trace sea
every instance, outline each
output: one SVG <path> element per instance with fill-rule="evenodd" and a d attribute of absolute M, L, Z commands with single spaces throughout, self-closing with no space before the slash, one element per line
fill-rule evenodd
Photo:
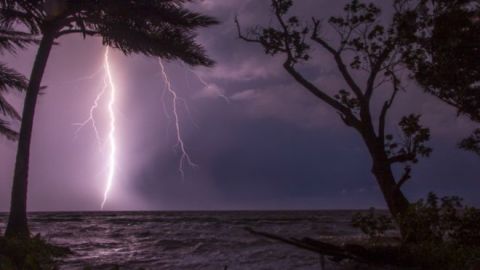
<path fill-rule="evenodd" d="M 322 269 L 321 258 L 319 254 L 254 235 L 245 230 L 246 227 L 287 237 L 310 237 L 329 241 L 340 242 L 362 237 L 359 231 L 351 227 L 350 223 L 353 211 L 237 211 L 133 212 L 64 212 L 30 213 L 29 222 L 32 233 L 39 234 L 52 243 L 70 248 L 74 254 L 59 261 L 59 269 L 213 269 L 224 270 L 247 269 Z M 325 269 L 354 269 L 349 266 L 326 261 Z M 7 214 L 0 214 L 0 231 L 5 231 Z"/>

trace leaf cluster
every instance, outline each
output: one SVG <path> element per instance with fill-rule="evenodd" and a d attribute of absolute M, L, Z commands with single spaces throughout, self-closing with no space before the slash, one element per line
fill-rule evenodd
<path fill-rule="evenodd" d="M 293 3 L 291 0 L 272 0 L 272 7 L 281 27 L 278 29 L 274 27 L 252 29 L 251 34 L 257 37 L 259 42 L 263 47 L 266 54 L 273 55 L 280 53 L 287 53 L 293 64 L 300 61 L 307 61 L 310 57 L 308 53 L 310 47 L 306 42 L 307 35 L 309 34 L 309 27 L 301 24 L 299 19 L 295 16 L 288 17 L 286 20 L 282 17 L 287 14 Z"/>
<path fill-rule="evenodd" d="M 414 239 L 418 242 L 449 243 L 465 246 L 477 245 L 480 241 L 480 211 L 472 207 L 463 206 L 461 198 L 455 196 L 439 198 L 433 193 L 429 193 L 425 200 L 420 200 L 412 205 L 406 215 L 401 218 L 401 223 L 404 224 L 408 234 L 414 235 L 420 238 Z"/>
<path fill-rule="evenodd" d="M 369 240 L 377 240 L 380 236 L 384 236 L 385 232 L 394 228 L 392 219 L 388 216 L 383 214 L 378 214 L 374 208 L 370 208 L 368 213 L 364 213 L 360 212 L 354 214 L 351 221 L 352 226 L 359 229 L 371 239 Z"/>
<path fill-rule="evenodd" d="M 397 141 L 394 140 L 394 136 L 390 134 L 385 135 L 384 142 L 384 150 L 388 158 L 389 163 L 392 164 L 399 163 L 404 164 L 403 172 L 397 182 L 397 188 L 400 189 L 411 177 L 412 165 L 418 162 L 419 157 L 427 157 L 432 153 L 432 148 L 426 145 L 430 138 L 430 130 L 420 124 L 420 115 L 411 114 L 403 117 L 398 124 L 402 132 L 401 140 Z"/>
<path fill-rule="evenodd" d="M 474 152 L 475 153 L 480 156 L 480 129 L 476 129 L 470 136 L 464 139 L 459 143 L 459 147 L 462 149 Z"/>
<path fill-rule="evenodd" d="M 412 73 L 417 82 L 429 93 L 437 97 L 456 108 L 460 114 L 465 114 L 475 121 L 480 121 L 480 66 L 478 62 L 480 55 L 480 2 L 473 0 L 396 0 L 396 6 L 404 7 L 401 12 L 397 12 L 396 16 L 397 22 L 397 30 L 399 34 L 399 42 L 403 47 L 402 58 Z"/>
<path fill-rule="evenodd" d="M 348 108 L 353 112 L 358 113 L 360 109 L 361 103 L 360 105 L 360 100 L 352 95 L 351 92 L 348 91 L 344 89 L 342 89 L 333 97 L 336 99 L 343 105 Z"/>
<path fill-rule="evenodd" d="M 400 218 L 400 224 L 406 232 L 408 237 L 416 237 L 406 242 L 402 242 L 392 246 L 389 242 L 383 243 L 378 241 L 385 231 L 391 229 L 392 223 L 390 216 L 376 214 L 372 207 L 368 213 L 356 213 L 352 218 L 352 226 L 361 230 L 372 241 L 373 247 L 366 246 L 381 256 L 387 257 L 392 261 L 401 265 L 423 269 L 474 269 L 473 266 L 478 265 L 478 259 L 480 255 L 480 249 L 478 245 L 480 241 L 480 211 L 472 207 L 463 206 L 461 198 L 454 196 L 440 198 L 433 193 L 429 193 L 426 199 L 422 199 L 411 205 L 406 214 Z"/>
<path fill-rule="evenodd" d="M 385 61 L 393 50 L 395 46 L 394 42 L 396 38 L 395 32 L 393 27 L 383 25 L 379 20 L 381 13 L 381 9 L 372 3 L 367 4 L 357 0 L 353 0 L 344 7 L 344 16 L 338 17 L 331 17 L 328 21 L 331 26 L 335 29 L 340 36 L 341 40 L 341 49 L 355 52 L 353 59 L 350 63 L 350 67 L 355 70 L 364 69 L 370 71 L 376 63 Z"/>
<path fill-rule="evenodd" d="M 403 132 L 404 138 L 401 149 L 396 154 L 410 155 L 414 155 L 416 157 L 412 160 L 414 163 L 418 162 L 418 156 L 427 157 L 432 153 L 432 149 L 424 144 L 429 141 L 430 137 L 430 132 L 429 128 L 423 127 L 420 123 L 420 115 L 411 114 L 402 118 L 399 123 L 399 126 Z"/>

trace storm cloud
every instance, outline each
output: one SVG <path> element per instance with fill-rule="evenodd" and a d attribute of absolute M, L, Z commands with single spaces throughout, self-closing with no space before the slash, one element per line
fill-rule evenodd
<path fill-rule="evenodd" d="M 181 179 L 178 171 L 179 153 L 176 147 L 170 105 L 161 101 L 164 85 L 156 60 L 140 56 L 124 56 L 119 51 L 112 54 L 113 71 L 120 92 L 116 110 L 118 126 L 118 164 L 114 186 L 106 209 L 143 210 L 286 209 L 359 208 L 373 206 L 384 207 L 383 199 L 370 172 L 371 162 L 365 147 L 356 132 L 342 125 L 337 114 L 297 84 L 281 67 L 283 58 L 266 56 L 260 47 L 239 40 L 233 20 L 236 15 L 246 28 L 259 24 L 270 24 L 269 1 L 205 0 L 189 4 L 191 8 L 218 18 L 222 24 L 199 32 L 198 40 L 217 63 L 215 67 L 190 69 L 176 62 L 167 63 L 166 69 L 174 88 L 189 106 L 189 110 L 180 105 L 181 126 L 187 148 L 198 167 L 187 168 L 185 180 Z M 87 126 L 76 134 L 75 124 L 84 120 L 102 84 L 101 66 L 104 49 L 99 39 L 73 36 L 60 39 L 49 60 L 43 84 L 47 86 L 37 106 L 31 157 L 29 199 L 29 210 L 99 210 L 105 182 L 106 161 L 105 146 L 99 146 L 91 128 Z M 471 131 L 474 125 L 434 98 L 423 94 L 414 82 L 409 82 L 406 92 L 401 95 L 390 120 L 394 124 L 405 112 L 422 113 L 422 119 L 432 130 L 433 157 L 421 161 L 413 170 L 413 179 L 405 186 L 408 196 L 413 199 L 425 196 L 428 191 L 463 196 L 468 203 L 479 205 L 480 201 L 475 191 L 480 189 L 478 158 L 455 147 L 456 142 Z M 315 59 L 303 67 L 315 83 L 333 92 L 344 86 L 331 61 L 318 47 L 311 52 Z M 8 210 L 15 150 L 15 144 L 2 138 L 0 142 L 0 211 Z M 305 16 L 328 17 L 342 12 L 342 2 L 304 0 L 296 2 L 293 12 Z M 32 47 L 13 56 L 3 56 L 10 65 L 29 75 L 36 48 Z M 100 135 L 106 136 L 107 120 L 104 108 L 96 111 Z M 11 96 L 11 100 L 20 106 L 22 96 Z M 398 131 L 393 124 L 389 127 L 395 135 Z"/>

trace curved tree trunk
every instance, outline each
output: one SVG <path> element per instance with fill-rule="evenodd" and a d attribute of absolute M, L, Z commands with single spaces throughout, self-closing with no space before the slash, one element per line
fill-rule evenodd
<path fill-rule="evenodd" d="M 17 152 L 11 197 L 11 204 L 7 228 L 5 234 L 8 237 L 29 237 L 29 230 L 27 222 L 27 191 L 30 147 L 34 116 L 37 98 L 40 90 L 41 82 L 47 62 L 55 37 L 54 31 L 49 30 L 47 26 L 43 32 L 43 36 L 39 46 L 27 89 L 25 98 Z"/>
<path fill-rule="evenodd" d="M 409 202 L 403 193 L 398 187 L 389 164 L 387 164 L 381 160 L 375 160 L 373 166 L 372 171 L 379 185 L 388 207 L 394 219 L 398 221 L 398 219 L 406 213 L 410 204 Z"/>
<path fill-rule="evenodd" d="M 410 242 L 415 241 L 415 236 L 407 233 L 404 222 L 402 221 L 402 217 L 405 217 L 410 205 L 410 203 L 403 193 L 398 187 L 392 172 L 391 166 L 382 162 L 377 160 L 374 164 L 372 168 L 372 172 L 375 177 L 386 202 L 390 213 L 398 226 L 401 236 L 404 241 Z"/>
<path fill-rule="evenodd" d="M 364 140 L 371 156 L 373 165 L 371 170 L 376 179 L 386 203 L 389 211 L 399 227 L 400 232 L 403 239 L 407 237 L 401 219 L 409 209 L 410 203 L 403 193 L 398 187 L 397 182 L 393 173 L 391 165 L 385 152 L 384 145 L 374 134 L 373 130 L 370 135 L 362 134 Z"/>

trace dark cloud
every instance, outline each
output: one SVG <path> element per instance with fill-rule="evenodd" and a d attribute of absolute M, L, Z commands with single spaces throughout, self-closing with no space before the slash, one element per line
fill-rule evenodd
<path fill-rule="evenodd" d="M 113 53 L 114 69 L 120 92 L 117 104 L 119 154 L 116 182 L 107 206 L 112 209 L 228 209 L 353 208 L 385 205 L 370 171 L 370 159 L 358 134 L 342 125 L 335 113 L 294 82 L 281 68 L 282 58 L 265 56 L 261 47 L 239 41 L 232 19 L 237 14 L 245 27 L 271 22 L 268 1 L 204 0 L 191 7 L 220 18 L 222 24 L 201 32 L 198 38 L 218 64 L 213 69 L 197 68 L 192 71 L 177 63 L 168 63 L 166 67 L 174 87 L 190 106 L 189 111 L 180 105 L 181 129 L 188 150 L 199 167 L 186 169 L 186 177 L 183 182 L 178 172 L 179 152 L 175 145 L 172 121 L 165 112 L 172 108 L 162 102 L 163 83 L 156 60 L 138 56 L 123 57 L 119 52 Z M 92 130 L 87 127 L 74 136 L 76 128 L 73 124 L 84 120 L 101 84 L 101 75 L 94 74 L 101 66 L 103 51 L 99 40 L 74 36 L 60 40 L 60 45 L 55 47 L 43 83 L 49 86 L 40 100 L 36 116 L 30 172 L 29 206 L 31 210 L 97 210 L 101 201 L 105 179 L 105 147 L 99 148 Z M 455 148 L 455 143 L 473 127 L 467 120 L 457 118 L 453 111 L 438 101 L 424 94 L 411 82 L 406 93 L 402 94 L 391 117 L 393 124 L 407 111 L 425 114 L 422 119 L 432 128 L 434 154 L 414 168 L 412 181 L 405 186 L 410 197 L 417 198 L 432 190 L 444 194 L 455 194 L 466 197 L 468 202 L 480 204 L 474 191 L 480 189 L 480 182 L 476 179 L 480 171 L 476 157 Z M 311 52 L 315 60 L 301 67 L 315 83 L 331 94 L 344 86 L 327 54 L 316 48 Z M 8 208 L 15 144 L 0 139 L 0 211 Z M 295 6 L 295 12 L 308 18 L 312 15 L 323 17 L 341 10 L 342 2 L 306 0 Z M 15 57 L 7 57 L 8 62 L 27 75 L 30 69 L 35 49 L 31 48 Z M 105 136 L 105 110 L 99 109 L 97 114 L 100 133 Z M 396 135 L 399 131 L 391 123 L 390 131 Z M 379 95 L 376 102 L 383 102 L 383 96 Z M 12 98 L 20 105 L 19 96 Z M 325 26 L 325 35 L 332 35 Z"/>

